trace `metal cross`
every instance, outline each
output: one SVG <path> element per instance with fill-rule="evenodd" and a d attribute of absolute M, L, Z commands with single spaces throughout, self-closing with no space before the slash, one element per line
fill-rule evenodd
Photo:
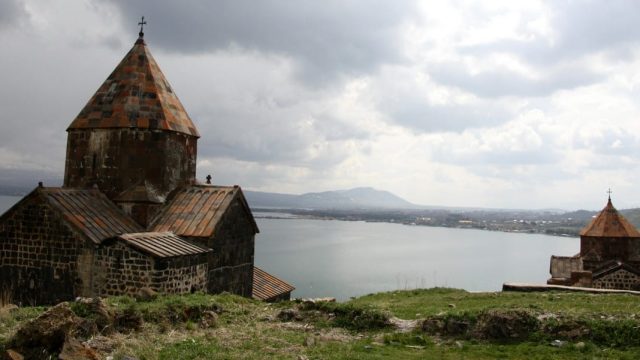
<path fill-rule="evenodd" d="M 611 196 L 612 192 L 610 188 L 609 188 L 607 192 L 609 196 L 609 199 L 611 199 Z"/>
<path fill-rule="evenodd" d="M 139 36 L 142 37 L 144 36 L 143 27 L 143 26 L 147 24 L 148 23 L 144 20 L 144 16 L 142 16 L 141 19 L 141 21 L 137 24 L 140 25 L 140 29 Z"/>

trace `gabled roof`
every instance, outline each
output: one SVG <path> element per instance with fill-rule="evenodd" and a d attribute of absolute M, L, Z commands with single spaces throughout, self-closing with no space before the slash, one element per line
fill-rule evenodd
<path fill-rule="evenodd" d="M 118 128 L 133 128 L 156 129 L 178 132 L 199 137 L 199 133 L 176 95 L 149 51 L 143 39 L 139 38 L 131 49 L 99 88 L 67 129 Z"/>
<path fill-rule="evenodd" d="M 212 251 L 212 250 L 189 242 L 169 232 L 145 232 L 141 233 L 133 233 L 123 234 L 117 237 L 129 245 L 141 251 L 149 254 L 155 257 L 161 258 L 165 258 L 188 255 L 201 254 Z"/>
<path fill-rule="evenodd" d="M 610 197 L 604 209 L 580 232 L 580 236 L 595 237 L 640 237 L 640 232 L 621 215 L 613 206 Z"/>
<path fill-rule="evenodd" d="M 629 272 L 634 274 L 640 276 L 640 270 L 637 269 L 629 264 L 617 261 L 609 261 L 597 269 L 593 271 L 592 278 L 595 280 L 607 275 L 618 271 L 622 269 Z"/>
<path fill-rule="evenodd" d="M 255 266 L 253 267 L 253 290 L 252 295 L 254 299 L 266 301 L 295 290 L 295 287 Z"/>
<path fill-rule="evenodd" d="M 102 193 L 96 189 L 52 188 L 36 188 L 35 192 L 40 195 L 50 204 L 52 208 L 58 211 L 64 220 L 95 243 L 98 244 L 107 239 L 125 233 L 139 232 L 144 230 L 136 222 L 121 210 Z"/>
<path fill-rule="evenodd" d="M 180 236 L 199 237 L 210 237 L 214 235 L 218 224 L 235 199 L 240 202 L 257 234 L 258 229 L 247 203 L 239 187 L 200 185 L 192 185 L 179 190 L 168 199 L 167 203 L 151 223 L 150 230 L 159 232 L 170 231 Z"/>

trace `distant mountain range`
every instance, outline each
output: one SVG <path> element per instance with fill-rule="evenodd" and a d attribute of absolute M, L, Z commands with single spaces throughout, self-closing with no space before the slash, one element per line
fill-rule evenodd
<path fill-rule="evenodd" d="M 330 191 L 307 193 L 298 195 L 251 191 L 247 190 L 243 191 L 251 208 L 272 208 L 295 209 L 381 209 L 418 209 L 423 207 L 411 203 L 387 191 L 377 190 L 370 187 L 360 187 L 347 190 Z"/>

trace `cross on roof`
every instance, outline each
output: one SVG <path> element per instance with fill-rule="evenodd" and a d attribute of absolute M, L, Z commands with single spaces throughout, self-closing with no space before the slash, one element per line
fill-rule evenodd
<path fill-rule="evenodd" d="M 611 198 L 611 196 L 612 192 L 610 188 L 609 188 L 607 192 L 609 197 L 609 201 Z"/>
<path fill-rule="evenodd" d="M 143 38 L 142 37 L 144 36 L 143 27 L 143 26 L 147 24 L 148 23 L 144 20 L 144 16 L 142 16 L 141 19 L 141 21 L 137 24 L 140 25 L 140 28 L 139 37 Z"/>

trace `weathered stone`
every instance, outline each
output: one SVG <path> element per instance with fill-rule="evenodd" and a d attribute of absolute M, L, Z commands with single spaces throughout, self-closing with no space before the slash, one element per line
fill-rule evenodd
<path fill-rule="evenodd" d="M 18 352 L 12 349 L 11 349 L 4 351 L 3 358 L 5 360 L 24 360 L 24 356 Z"/>
<path fill-rule="evenodd" d="M 278 313 L 277 318 L 281 321 L 286 321 L 301 320 L 302 318 L 300 314 L 297 310 L 293 309 L 284 309 Z"/>
<path fill-rule="evenodd" d="M 76 339 L 72 337 L 67 337 L 62 349 L 61 353 L 59 355 L 59 360 L 100 360 L 100 358 L 96 352 L 92 349 L 86 346 Z"/>
<path fill-rule="evenodd" d="M 218 315 L 213 311 L 207 310 L 202 313 L 202 316 L 200 320 L 200 327 L 203 328 L 212 328 L 217 327 L 218 321 Z"/>
<path fill-rule="evenodd" d="M 9 341 L 9 348 L 15 349 L 22 354 L 49 353 L 56 353 L 61 350 L 65 341 L 69 334 L 80 321 L 70 308 L 68 303 L 64 302 L 51 308 L 36 318 L 23 325 Z"/>
<path fill-rule="evenodd" d="M 534 316 L 528 312 L 523 310 L 502 310 L 496 309 L 485 311 L 479 315 L 474 330 L 475 336 L 479 338 L 494 339 L 503 339 L 524 338 L 539 328 L 540 324 L 539 320 Z"/>

